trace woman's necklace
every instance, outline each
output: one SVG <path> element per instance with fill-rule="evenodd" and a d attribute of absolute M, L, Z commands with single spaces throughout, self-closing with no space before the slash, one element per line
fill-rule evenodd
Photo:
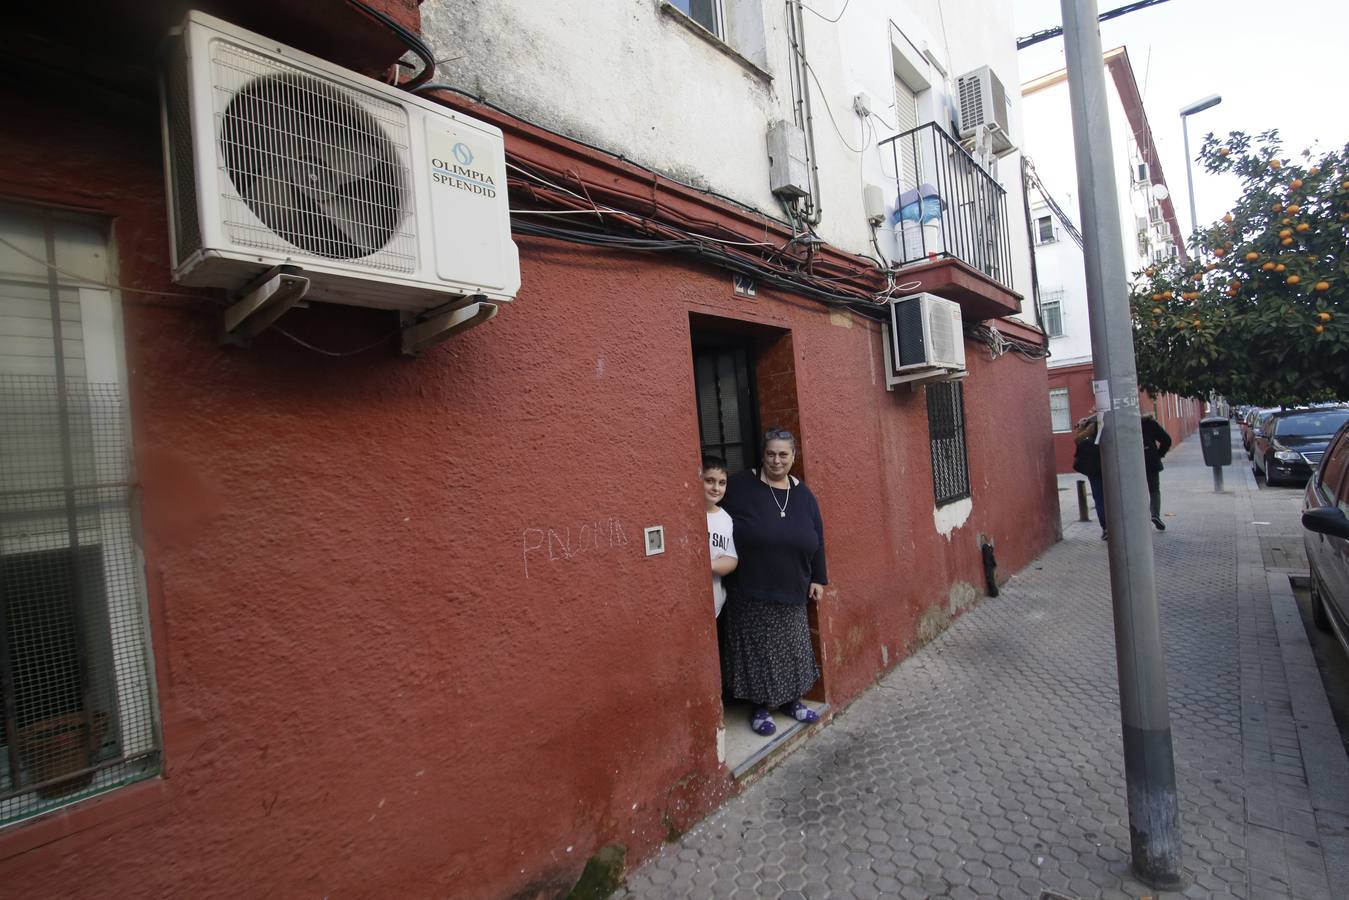
<path fill-rule="evenodd" d="M 779 504 L 776 497 L 776 491 L 768 481 L 763 482 L 770 488 L 770 493 L 776 506 L 779 510 L 779 514 L 781 518 L 785 518 L 787 506 L 790 501 L 790 495 L 791 481 L 790 476 L 788 478 L 785 498 L 783 503 Z"/>

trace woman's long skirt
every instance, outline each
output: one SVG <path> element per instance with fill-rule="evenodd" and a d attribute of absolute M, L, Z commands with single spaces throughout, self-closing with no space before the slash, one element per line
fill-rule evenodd
<path fill-rule="evenodd" d="M 773 708 L 799 698 L 814 686 L 820 675 L 812 647 L 806 606 L 759 602 L 740 595 L 732 595 L 728 600 L 718 621 L 721 631 L 720 650 L 723 690 L 730 697 Z"/>

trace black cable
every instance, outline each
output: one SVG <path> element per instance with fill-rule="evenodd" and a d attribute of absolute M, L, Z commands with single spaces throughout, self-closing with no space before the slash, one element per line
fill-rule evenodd
<path fill-rule="evenodd" d="M 348 4 L 358 11 L 392 31 L 410 50 L 423 61 L 423 67 L 415 76 L 398 86 L 409 91 L 415 91 L 435 76 L 436 59 L 433 51 L 419 36 L 385 13 L 371 7 L 361 0 L 347 0 Z"/>

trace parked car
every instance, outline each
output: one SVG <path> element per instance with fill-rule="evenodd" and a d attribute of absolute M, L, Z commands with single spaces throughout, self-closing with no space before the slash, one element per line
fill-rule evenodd
<path fill-rule="evenodd" d="M 1301 483 L 1308 479 L 1336 432 L 1349 418 L 1349 407 L 1327 407 L 1316 409 L 1297 409 L 1272 412 L 1263 418 L 1253 434 L 1252 469 L 1258 475 L 1263 473 L 1269 486 L 1292 482 Z"/>
<path fill-rule="evenodd" d="M 1270 413 L 1275 412 L 1279 408 L 1248 407 L 1240 420 L 1241 436 L 1243 446 L 1247 453 L 1248 459 L 1253 458 L 1253 445 L 1254 433 L 1261 419 Z"/>
<path fill-rule="evenodd" d="M 1334 633 L 1349 655 L 1349 514 L 1349 445 L 1349 423 L 1340 428 L 1306 489 L 1302 519 L 1305 545 L 1311 573 L 1313 617 L 1318 629 Z"/>

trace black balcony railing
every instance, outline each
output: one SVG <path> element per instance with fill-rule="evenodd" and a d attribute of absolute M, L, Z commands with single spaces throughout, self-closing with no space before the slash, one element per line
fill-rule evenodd
<path fill-rule="evenodd" d="M 881 142 L 882 147 L 888 145 L 893 155 L 897 183 L 894 208 L 887 223 L 893 228 L 897 265 L 909 265 L 944 258 L 956 258 L 1011 290 L 1012 286 L 1011 252 L 1005 191 L 969 152 L 935 123 L 928 123 Z"/>

